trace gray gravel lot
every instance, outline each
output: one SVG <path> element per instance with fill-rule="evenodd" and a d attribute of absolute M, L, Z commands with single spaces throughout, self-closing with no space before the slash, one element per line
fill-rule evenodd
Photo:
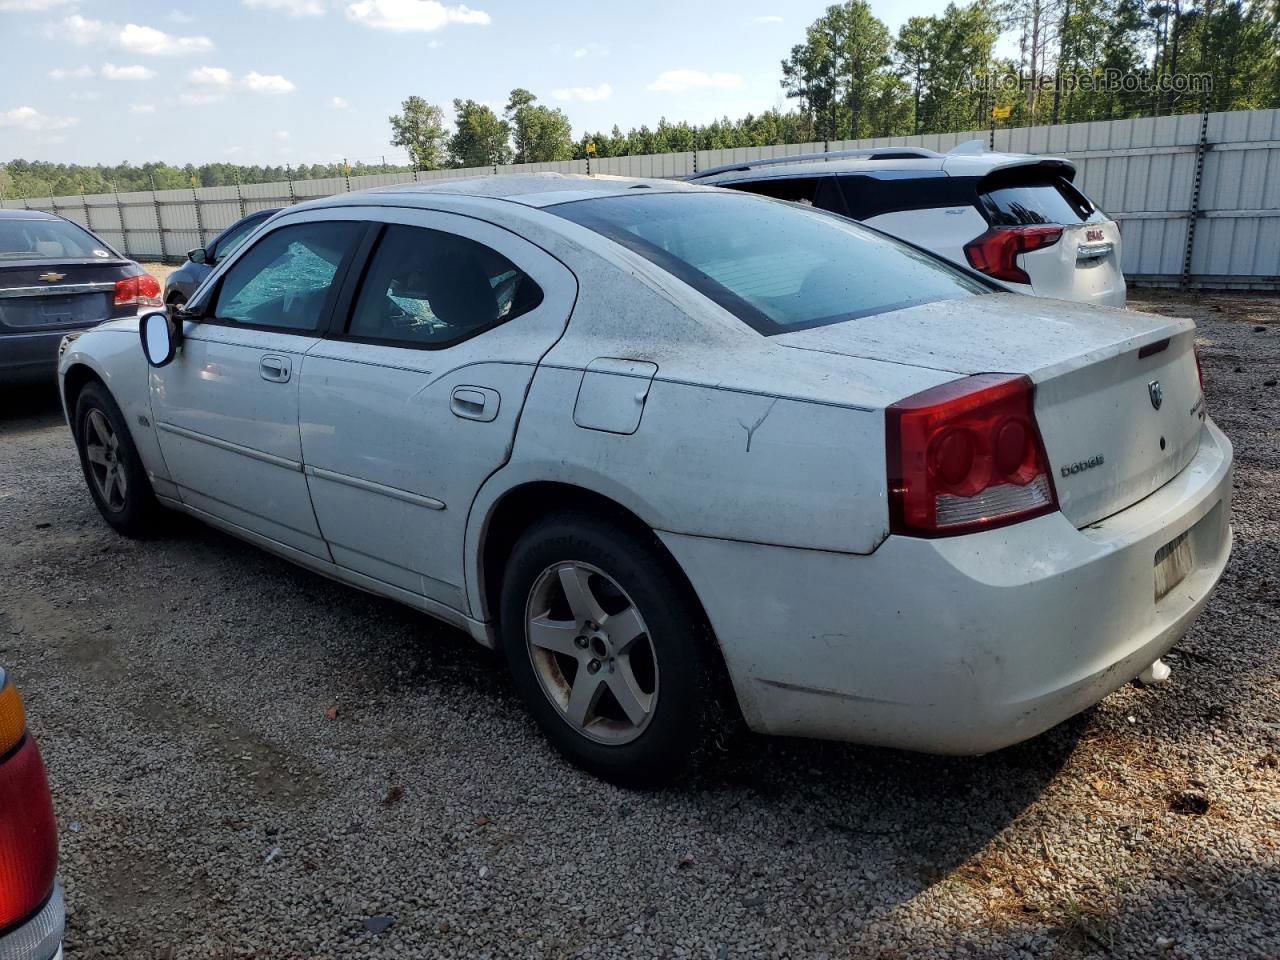
<path fill-rule="evenodd" d="M 1207 612 L 1169 658 L 1174 678 L 1157 689 L 1124 688 L 1092 711 L 1028 743 L 981 759 L 948 759 L 838 745 L 746 737 L 694 781 L 655 795 L 627 792 L 586 777 L 554 757 L 522 710 L 495 657 L 456 632 L 395 605 L 334 584 L 176 516 L 167 537 L 143 543 L 120 539 L 95 514 L 53 395 L 11 394 L 0 400 L 0 660 L 15 670 L 48 763 L 60 823 L 70 958 L 379 957 L 1065 957 L 1280 958 L 1280 359 L 1280 300 L 1242 297 L 1183 298 L 1145 294 L 1141 306 L 1199 320 L 1210 411 L 1237 445 L 1235 556 Z M 393 924 L 377 935 L 364 922 L 385 915 Z"/>

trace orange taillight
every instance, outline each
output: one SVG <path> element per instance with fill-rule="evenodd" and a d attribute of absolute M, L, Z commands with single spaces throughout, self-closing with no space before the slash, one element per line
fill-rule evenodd
<path fill-rule="evenodd" d="M 4 683 L 0 690 L 0 756 L 5 755 L 17 745 L 25 731 L 25 715 L 21 699 L 15 686 L 3 678 L 3 673 L 0 673 L 0 683 Z"/>

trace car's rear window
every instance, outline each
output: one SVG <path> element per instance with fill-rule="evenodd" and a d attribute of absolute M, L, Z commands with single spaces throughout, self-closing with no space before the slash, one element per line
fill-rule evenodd
<path fill-rule="evenodd" d="M 1000 178 L 988 178 L 980 183 L 978 190 L 979 203 L 989 222 L 994 226 L 1015 226 L 1033 224 L 1071 225 L 1104 220 L 1105 216 L 1084 194 L 1062 176 L 1029 172 Z"/>
<path fill-rule="evenodd" d="M 716 193 L 673 193 L 588 199 L 553 206 L 546 209 L 612 239 L 670 272 L 765 335 L 840 322 L 919 304 L 989 292 L 989 288 L 937 258 L 844 219 L 802 206 L 734 192 Z"/>
<path fill-rule="evenodd" d="M 0 219 L 0 260 L 38 260 L 63 258 L 78 259 L 110 259 L 116 256 L 98 240 L 80 227 L 63 220 L 11 219 Z"/>

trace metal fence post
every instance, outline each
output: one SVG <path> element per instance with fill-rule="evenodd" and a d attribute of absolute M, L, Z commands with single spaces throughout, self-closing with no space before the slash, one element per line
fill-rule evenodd
<path fill-rule="evenodd" d="M 122 204 L 117 186 L 113 181 L 111 185 L 115 200 L 121 235 L 121 244 L 126 257 L 132 259 L 129 248 L 128 235 L 128 229 L 125 223 Z"/>
<path fill-rule="evenodd" d="M 205 245 L 205 232 L 203 227 L 201 211 L 201 199 L 196 188 L 192 186 L 194 206 L 194 210 L 198 239 L 198 245 L 203 248 Z"/>
<path fill-rule="evenodd" d="M 159 241 L 159 254 L 161 261 L 167 260 L 167 251 L 165 239 L 165 232 L 162 220 L 161 206 L 159 201 L 154 179 L 154 175 L 149 175 L 150 179 L 154 214 Z"/>
<path fill-rule="evenodd" d="M 1201 115 L 1200 131 L 1196 151 L 1195 166 L 1187 228 L 1181 284 L 1184 289 L 1190 286 L 1196 227 L 1200 211 L 1200 200 L 1205 157 L 1208 148 L 1207 137 L 1208 110 L 1206 108 Z"/>

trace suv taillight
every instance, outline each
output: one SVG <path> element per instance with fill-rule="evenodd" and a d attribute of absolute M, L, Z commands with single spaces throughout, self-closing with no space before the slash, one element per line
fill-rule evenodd
<path fill-rule="evenodd" d="M 1051 470 L 1033 410 L 1034 387 L 1029 377 L 1001 374 L 984 374 L 961 379 L 923 391 L 886 408 L 886 440 L 891 533 L 927 537 L 947 536 L 996 527 L 1052 512 L 1058 508 Z"/>
<path fill-rule="evenodd" d="M 1036 226 L 993 227 L 967 244 L 964 248 L 967 259 L 975 269 L 994 278 L 1017 283 L 1030 284 L 1031 280 L 1027 273 L 1017 265 L 1017 255 L 1054 245 L 1062 237 L 1063 227 L 1035 225 Z"/>
<path fill-rule="evenodd" d="M 0 930 L 4 930 L 36 912 L 53 891 L 57 863 L 57 833 L 43 762 L 34 740 L 27 734 L 21 701 L 15 688 L 0 670 L 0 838 Z"/>
<path fill-rule="evenodd" d="M 1200 354 L 1200 350 L 1198 344 L 1193 344 L 1193 352 L 1199 384 L 1202 396 L 1204 393 L 1204 376 Z"/>
<path fill-rule="evenodd" d="M 147 273 L 115 281 L 114 304 L 118 306 L 139 305 L 161 305 L 161 286 L 156 278 Z"/>

